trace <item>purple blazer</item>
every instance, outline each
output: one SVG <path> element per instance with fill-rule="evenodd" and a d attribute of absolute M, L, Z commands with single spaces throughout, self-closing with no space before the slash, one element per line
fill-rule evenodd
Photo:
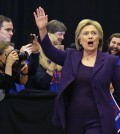
<path fill-rule="evenodd" d="M 102 52 L 98 50 L 97 55 L 96 63 L 95 64 L 91 78 L 91 85 L 93 92 L 98 111 L 100 116 L 102 128 L 102 134 L 117 134 L 116 129 L 115 123 L 114 112 L 110 99 L 110 93 L 109 88 L 111 81 L 112 83 L 115 91 L 118 97 L 120 97 L 120 66 L 117 65 L 118 57 Z M 55 105 L 55 110 L 53 119 L 53 123 L 56 124 L 62 125 L 64 129 L 66 125 L 66 110 L 68 102 L 66 94 L 73 81 L 74 81 L 78 71 L 78 68 L 81 63 L 80 63 L 83 53 L 82 51 L 78 51 L 74 49 L 69 48 L 64 51 L 59 50 L 54 47 L 53 46 L 50 41 L 48 35 L 46 35 L 44 39 L 40 42 L 42 48 L 47 57 L 50 59 L 54 62 L 62 66 L 63 66 L 62 75 L 62 77 L 60 83 L 60 90 L 57 97 L 56 96 Z"/>

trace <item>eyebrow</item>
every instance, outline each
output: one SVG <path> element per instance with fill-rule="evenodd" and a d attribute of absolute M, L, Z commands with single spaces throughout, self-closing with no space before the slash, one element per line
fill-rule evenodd
<path fill-rule="evenodd" d="M 4 28 L 5 30 L 9 32 L 9 31 L 13 31 L 11 32 L 15 33 L 15 29 L 9 28 Z"/>

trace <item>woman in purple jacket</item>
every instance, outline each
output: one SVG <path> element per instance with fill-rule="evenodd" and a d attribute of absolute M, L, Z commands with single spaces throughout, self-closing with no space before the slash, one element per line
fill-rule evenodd
<path fill-rule="evenodd" d="M 101 25 L 96 21 L 88 19 L 83 20 L 78 24 L 75 35 L 75 41 L 77 50 L 68 48 L 66 51 L 61 51 L 52 46 L 52 45 L 47 34 L 46 25 L 48 21 L 48 17 L 45 13 L 43 8 L 39 7 L 34 14 L 35 19 L 37 26 L 39 30 L 41 42 L 40 43 L 43 50 L 47 57 L 59 65 L 63 66 L 61 82 L 60 83 L 60 90 L 56 99 L 54 118 L 53 119 L 54 124 L 61 125 L 65 130 L 67 134 L 117 134 L 114 115 L 114 111 L 111 103 L 109 87 L 111 82 L 112 82 L 114 88 L 117 95 L 120 97 L 120 66 L 117 65 L 118 57 L 107 54 L 100 51 L 101 47 L 103 43 L 103 31 Z"/>

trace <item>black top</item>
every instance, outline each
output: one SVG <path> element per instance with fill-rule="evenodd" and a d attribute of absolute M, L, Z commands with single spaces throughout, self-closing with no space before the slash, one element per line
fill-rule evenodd
<path fill-rule="evenodd" d="M 32 89 L 45 90 L 49 90 L 50 83 L 52 79 L 52 75 L 51 77 L 47 72 L 46 74 L 46 69 L 45 69 L 39 64 L 37 68 L 37 70 L 35 74 L 31 76 L 29 76 L 28 81 L 26 85 L 26 89 Z"/>
<path fill-rule="evenodd" d="M 72 96 L 71 98 L 69 107 L 68 112 L 68 116 L 73 117 L 77 117 L 91 119 L 98 117 L 98 113 L 95 102 L 93 95 L 92 88 L 91 90 L 90 80 L 93 68 L 94 67 L 89 67 L 82 64 L 81 65 L 79 68 L 78 74 L 77 74 L 75 82 L 73 86 Z"/>

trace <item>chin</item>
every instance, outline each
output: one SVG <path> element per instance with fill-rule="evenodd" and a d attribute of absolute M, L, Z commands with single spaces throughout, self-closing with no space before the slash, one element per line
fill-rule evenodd
<path fill-rule="evenodd" d="M 118 53 L 115 52 L 111 52 L 112 55 L 116 55 Z"/>
<path fill-rule="evenodd" d="M 9 40 L 6 40 L 6 42 L 11 42 L 11 39 L 7 39 Z"/>

